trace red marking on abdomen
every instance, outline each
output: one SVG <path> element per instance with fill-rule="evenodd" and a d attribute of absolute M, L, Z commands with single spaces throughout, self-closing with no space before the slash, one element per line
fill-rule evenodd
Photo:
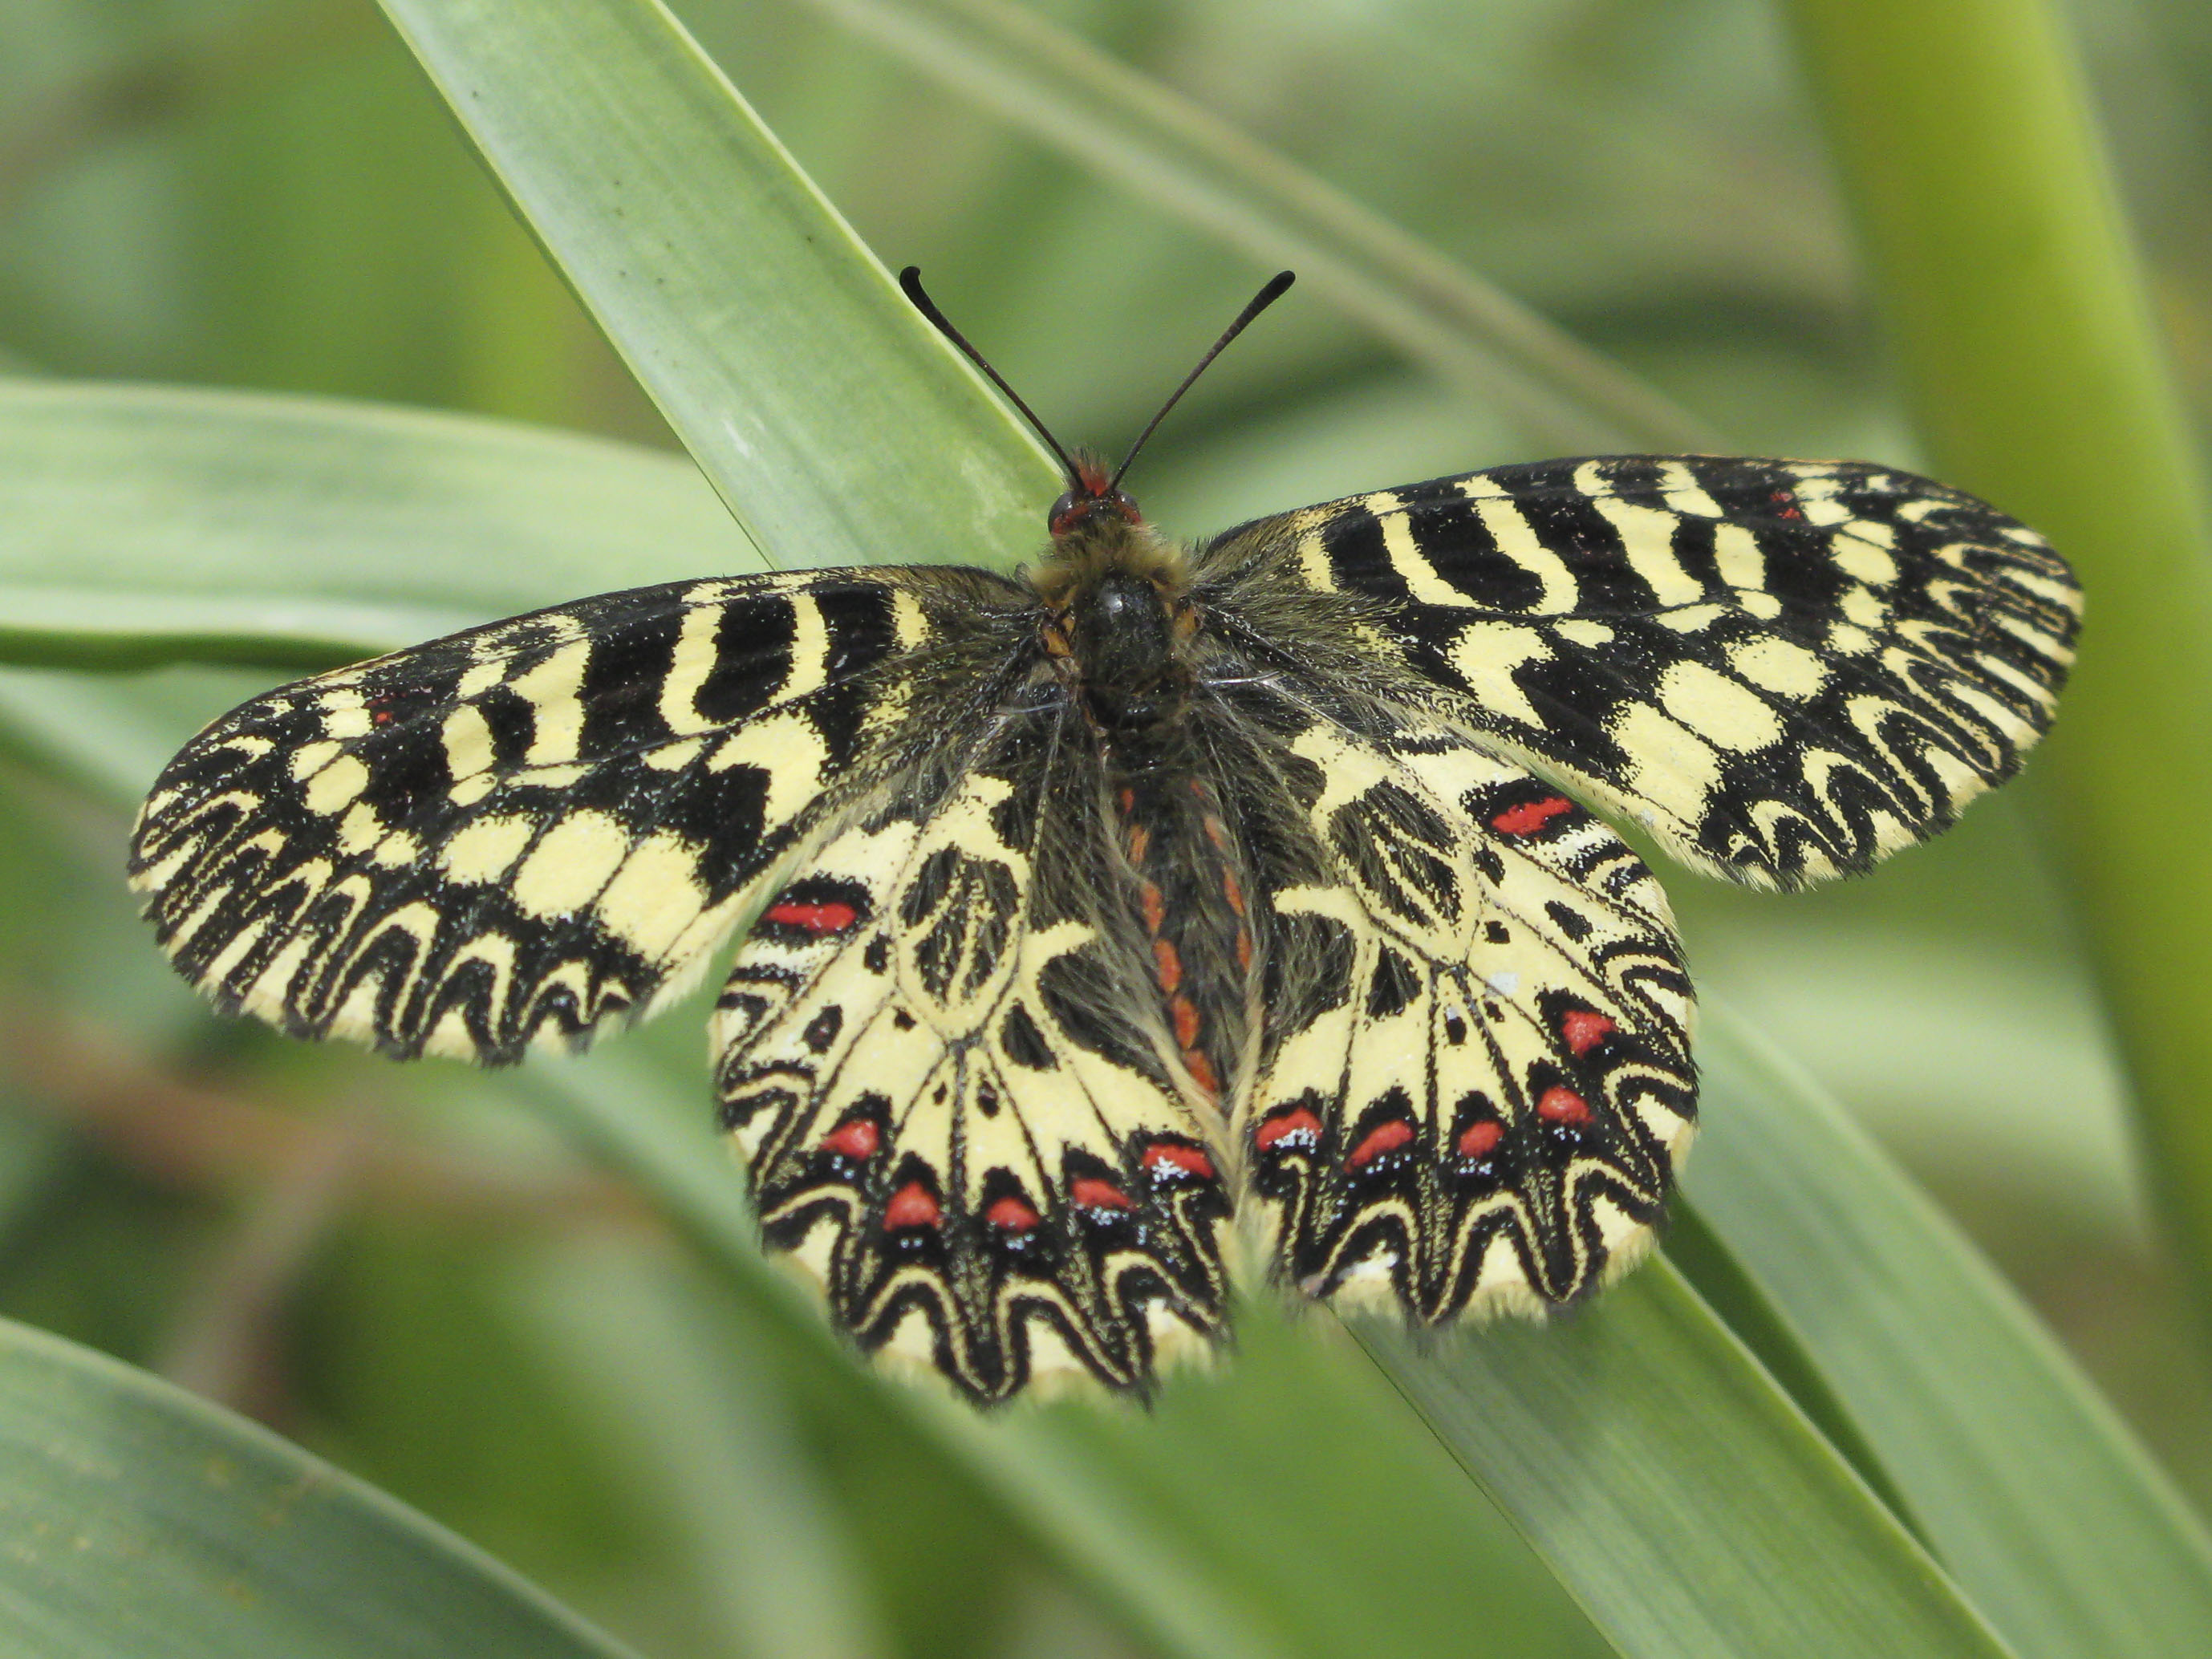
<path fill-rule="evenodd" d="M 1127 1194 L 1107 1181 L 1093 1177 L 1083 1177 L 1073 1182 L 1070 1190 L 1071 1198 L 1077 1206 L 1091 1209 L 1129 1210 L 1135 1206 Z"/>
<path fill-rule="evenodd" d="M 1035 1209 L 1019 1198 L 1009 1195 L 1000 1198 L 986 1208 L 985 1218 L 990 1224 L 1007 1232 L 1025 1233 L 1035 1229 L 1040 1223 L 1040 1216 Z"/>
<path fill-rule="evenodd" d="M 1165 922 L 1165 906 L 1164 896 L 1158 884 L 1147 879 L 1141 883 L 1139 888 L 1139 902 L 1148 933 L 1156 938 L 1160 933 Z"/>
<path fill-rule="evenodd" d="M 912 1181 L 902 1187 L 891 1197 L 885 1209 L 883 1224 L 887 1231 L 918 1226 L 935 1228 L 941 1223 L 942 1212 L 939 1201 L 920 1181 Z"/>
<path fill-rule="evenodd" d="M 1539 1115 L 1553 1121 L 1578 1127 L 1589 1123 L 1593 1116 L 1588 1103 L 1581 1096 L 1561 1085 L 1553 1085 L 1546 1090 L 1537 1102 L 1535 1109 Z"/>
<path fill-rule="evenodd" d="M 1402 1120 L 1395 1120 L 1382 1123 L 1369 1133 L 1346 1158 L 1346 1167 L 1349 1170 L 1359 1168 L 1384 1154 L 1406 1146 L 1416 1138 L 1414 1126 Z"/>
<path fill-rule="evenodd" d="M 1518 836 L 1533 835 L 1546 828 L 1554 817 L 1574 810 L 1574 803 L 1564 798 L 1555 796 L 1510 808 L 1494 816 L 1492 821 L 1492 826 L 1504 834 Z"/>
<path fill-rule="evenodd" d="M 1266 1153 L 1284 1141 L 1302 1137 L 1306 1150 L 1318 1144 L 1322 1131 L 1321 1123 L 1313 1112 L 1303 1106 L 1267 1119 L 1260 1125 L 1255 1133 L 1255 1145 L 1257 1151 Z"/>
<path fill-rule="evenodd" d="M 1142 1167 L 1149 1170 L 1158 1170 L 1165 1165 L 1203 1179 L 1213 1179 L 1217 1173 L 1208 1156 L 1198 1148 L 1164 1143 L 1156 1143 L 1146 1150 L 1140 1161 Z"/>
<path fill-rule="evenodd" d="M 1186 1048 L 1181 1057 L 1187 1070 L 1200 1090 L 1210 1098 L 1218 1098 L 1220 1092 L 1219 1081 L 1210 1060 L 1203 1052 L 1194 1048 Z"/>
<path fill-rule="evenodd" d="M 1241 887 L 1233 871 L 1224 863 L 1221 871 L 1221 882 L 1224 896 L 1232 913 L 1241 919 L 1246 915 L 1245 901 Z"/>
<path fill-rule="evenodd" d="M 1607 1016 L 1592 1012 L 1577 1010 L 1569 1012 L 1561 1019 L 1561 1035 L 1571 1052 L 1579 1056 L 1586 1054 L 1617 1029 L 1615 1022 Z"/>
<path fill-rule="evenodd" d="M 859 919 L 859 913 L 853 906 L 836 901 L 817 902 L 786 901 L 769 907 L 763 915 L 763 921 L 796 928 L 821 938 L 843 933 L 852 927 Z"/>
<path fill-rule="evenodd" d="M 1462 1134 L 1456 1146 L 1460 1157 L 1471 1159 L 1479 1159 L 1488 1156 L 1504 1137 L 1503 1126 L 1497 1121 L 1486 1120 L 1474 1122 Z"/>
<path fill-rule="evenodd" d="M 1153 942 L 1157 979 L 1163 991 L 1171 994 L 1179 988 L 1182 979 L 1182 968 L 1179 954 L 1173 942 L 1164 938 L 1156 938 Z"/>
<path fill-rule="evenodd" d="M 1179 1047 L 1188 1050 L 1194 1047 L 1202 1027 L 1201 1017 L 1197 1008 L 1187 997 L 1178 995 L 1172 998 L 1170 1008 L 1176 1039 Z"/>
<path fill-rule="evenodd" d="M 824 1149 L 856 1160 L 864 1160 L 874 1155 L 880 1146 L 880 1132 L 876 1121 L 862 1118 L 846 1122 L 826 1137 L 821 1144 Z"/>

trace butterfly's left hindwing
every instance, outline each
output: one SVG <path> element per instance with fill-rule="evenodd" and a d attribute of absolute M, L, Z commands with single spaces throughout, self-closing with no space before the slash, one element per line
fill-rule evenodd
<path fill-rule="evenodd" d="M 1219 1148 L 1175 1077 L 1157 1000 L 1127 968 L 1133 959 L 1104 855 L 1097 770 L 1064 706 L 1036 711 L 938 789 L 911 780 L 881 811 L 821 849 L 774 898 L 739 952 L 718 1006 L 714 1034 L 724 1117 L 750 1162 L 766 1236 L 823 1285 L 835 1316 L 871 1352 L 937 1370 L 979 1401 L 1085 1374 L 1114 1388 L 1146 1387 L 1163 1362 L 1205 1349 L 1219 1331 L 1226 1298 L 1216 1234 L 1231 1208 Z"/>
<path fill-rule="evenodd" d="M 639 1011 L 683 981 L 757 901 L 755 890 L 850 789 L 866 792 L 874 754 L 901 726 L 916 665 L 943 647 L 946 628 L 985 627 L 976 599 L 1024 603 L 1006 585 L 938 606 L 927 573 L 829 572 L 688 582 L 608 595 L 515 618 L 277 690 L 204 731 L 165 770 L 139 816 L 130 875 L 178 968 L 227 1007 L 253 1012 L 301 1036 L 348 1036 L 403 1057 L 427 1051 L 507 1062 L 541 1036 L 579 1041 L 606 1017 Z"/>

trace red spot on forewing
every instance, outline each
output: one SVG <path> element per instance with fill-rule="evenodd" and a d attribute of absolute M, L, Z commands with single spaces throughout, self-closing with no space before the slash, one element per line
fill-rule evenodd
<path fill-rule="evenodd" d="M 881 1145 L 879 1126 L 872 1120 L 862 1118 L 853 1120 L 841 1126 L 826 1137 L 821 1145 L 824 1149 L 856 1160 L 864 1160 L 874 1155 Z"/>
<path fill-rule="evenodd" d="M 1518 836 L 1530 836 L 1541 831 L 1555 818 L 1575 810 L 1573 803 L 1563 797 L 1555 796 L 1514 806 L 1495 815 L 1492 820 L 1492 826 L 1504 834 Z"/>
<path fill-rule="evenodd" d="M 1778 510 L 1778 516 L 1785 520 L 1798 520 L 1803 517 L 1793 492 L 1784 489 L 1773 491 L 1771 498 L 1773 504 Z"/>
<path fill-rule="evenodd" d="M 763 915 L 765 921 L 795 928 L 820 938 L 846 933 L 859 921 L 859 913 L 853 906 L 836 901 L 822 902 L 782 901 L 769 908 Z"/>
<path fill-rule="evenodd" d="M 1457 1143 L 1457 1151 L 1462 1158 L 1478 1159 L 1488 1157 L 1503 1138 L 1504 1131 L 1501 1124 L 1494 1121 L 1484 1120 L 1472 1124 L 1463 1132 Z"/>
<path fill-rule="evenodd" d="M 1216 1171 L 1208 1156 L 1199 1148 L 1167 1143 L 1155 1143 L 1144 1152 L 1140 1163 L 1146 1170 L 1154 1171 L 1171 1168 L 1203 1179 L 1215 1178 Z"/>
<path fill-rule="evenodd" d="M 1590 1122 L 1592 1115 L 1589 1104 L 1581 1096 L 1561 1085 L 1553 1085 L 1544 1091 L 1536 1103 L 1537 1115 L 1552 1121 L 1571 1126 L 1580 1126 Z"/>
<path fill-rule="evenodd" d="M 1402 1120 L 1393 1120 L 1382 1123 L 1369 1132 L 1346 1158 L 1346 1169 L 1358 1169 L 1382 1156 L 1406 1146 L 1416 1138 L 1414 1126 Z"/>
<path fill-rule="evenodd" d="M 883 1225 L 887 1231 L 915 1227 L 938 1227 L 942 1218 L 941 1206 L 921 1181 L 911 1181 L 894 1193 L 885 1209 Z"/>
<path fill-rule="evenodd" d="M 1607 1016 L 1589 1011 L 1577 1010 L 1567 1012 L 1561 1020 L 1561 1035 L 1571 1053 L 1579 1056 L 1586 1054 L 1617 1029 L 1615 1022 Z"/>
<path fill-rule="evenodd" d="M 1128 1210 L 1134 1207 L 1133 1200 L 1111 1182 L 1095 1177 L 1080 1177 L 1073 1182 L 1070 1188 L 1071 1200 L 1078 1206 L 1096 1210 Z"/>
<path fill-rule="evenodd" d="M 1312 1110 L 1301 1107 L 1267 1118 L 1255 1133 L 1255 1149 L 1265 1153 L 1288 1141 L 1297 1142 L 1298 1150 L 1310 1150 L 1319 1143 L 1322 1127 Z"/>
<path fill-rule="evenodd" d="M 985 1217 L 989 1223 L 1005 1231 L 1019 1234 L 1030 1231 L 1039 1224 L 1041 1218 L 1033 1207 L 1019 1198 L 1009 1195 L 996 1200 L 986 1209 Z"/>

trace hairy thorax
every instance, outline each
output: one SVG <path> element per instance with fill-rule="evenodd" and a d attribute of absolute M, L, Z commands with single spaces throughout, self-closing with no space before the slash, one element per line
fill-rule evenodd
<path fill-rule="evenodd" d="M 1200 612 L 1192 595 L 1189 556 L 1139 521 L 1100 514 L 1055 537 L 1053 556 L 1031 578 L 1048 609 L 1042 641 L 1048 661 L 1097 748 L 1098 785 L 1120 860 L 1127 913 L 1170 1039 L 1191 1085 L 1206 1100 L 1222 1100 L 1243 1067 L 1246 1040 L 1253 1024 L 1254 943 L 1247 916 L 1248 871 L 1224 810 L 1200 714 Z"/>

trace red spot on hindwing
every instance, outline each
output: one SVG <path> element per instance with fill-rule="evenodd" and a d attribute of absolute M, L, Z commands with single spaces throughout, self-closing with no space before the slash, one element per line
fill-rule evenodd
<path fill-rule="evenodd" d="M 1196 1147 L 1163 1142 L 1154 1144 L 1146 1149 L 1140 1160 L 1141 1167 L 1156 1173 L 1170 1168 L 1202 1179 L 1213 1179 L 1217 1173 L 1206 1153 Z"/>
<path fill-rule="evenodd" d="M 993 1225 L 1006 1232 L 1022 1234 L 1034 1230 L 1040 1223 L 1041 1218 L 1035 1208 L 1018 1197 L 1009 1195 L 996 1200 L 986 1209 L 985 1218 Z"/>
<path fill-rule="evenodd" d="M 1071 1200 L 1078 1206 L 1094 1210 L 1129 1210 L 1135 1207 L 1133 1201 L 1127 1194 L 1109 1182 L 1096 1177 L 1079 1177 L 1072 1182 L 1070 1191 Z"/>
<path fill-rule="evenodd" d="M 797 929 L 818 938 L 839 934 L 849 930 L 860 919 L 854 906 L 837 901 L 815 902 L 785 900 L 769 907 L 762 915 L 764 921 Z"/>
<path fill-rule="evenodd" d="M 1493 816 L 1491 821 L 1493 827 L 1504 834 L 1517 836 L 1531 836 L 1544 830 L 1556 817 L 1575 811 L 1574 804 L 1564 797 L 1553 796 L 1510 807 Z"/>
<path fill-rule="evenodd" d="M 1581 1096 L 1561 1085 L 1553 1085 L 1546 1089 L 1537 1101 L 1535 1109 L 1539 1115 L 1551 1121 L 1577 1127 L 1587 1124 L 1593 1120 L 1589 1105 Z"/>
<path fill-rule="evenodd" d="M 1264 1154 L 1288 1142 L 1294 1143 L 1291 1150 L 1310 1151 L 1319 1144 L 1322 1127 L 1314 1113 L 1303 1106 L 1266 1118 L 1255 1132 L 1255 1148 Z"/>
<path fill-rule="evenodd" d="M 1618 1028 L 1615 1022 L 1607 1016 L 1591 1011 L 1576 1010 L 1566 1013 L 1560 1021 L 1561 1036 L 1572 1054 L 1577 1056 L 1585 1054 Z"/>
<path fill-rule="evenodd" d="M 874 1155 L 882 1143 L 879 1126 L 872 1119 L 858 1118 L 842 1124 L 826 1137 L 822 1143 L 823 1149 L 855 1160 L 864 1160 Z"/>
<path fill-rule="evenodd" d="M 1413 1124 L 1402 1120 L 1391 1120 L 1379 1125 L 1365 1135 L 1345 1160 L 1347 1170 L 1359 1169 L 1377 1158 L 1402 1147 L 1416 1139 L 1416 1131 Z"/>
<path fill-rule="evenodd" d="M 1462 1158 L 1479 1159 L 1487 1157 L 1504 1138 L 1504 1126 L 1493 1120 L 1482 1120 L 1471 1124 L 1459 1138 L 1455 1149 Z"/>
<path fill-rule="evenodd" d="M 942 1220 L 942 1210 L 938 1200 L 921 1181 L 910 1181 L 893 1194 L 884 1211 L 883 1224 L 886 1231 L 916 1227 L 938 1227 Z"/>

